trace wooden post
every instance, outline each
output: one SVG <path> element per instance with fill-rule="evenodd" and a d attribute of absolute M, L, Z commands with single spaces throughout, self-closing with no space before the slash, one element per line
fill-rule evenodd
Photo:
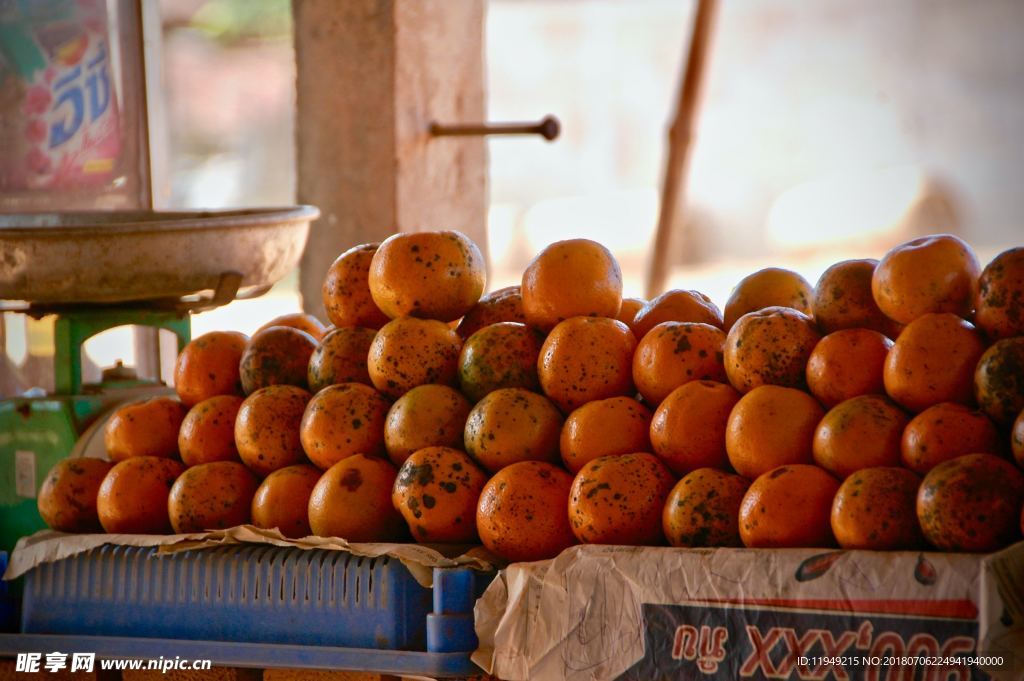
<path fill-rule="evenodd" d="M 344 250 L 360 243 L 381 240 L 398 231 L 457 229 L 472 237 L 486 253 L 487 158 L 484 138 L 430 137 L 430 121 L 486 121 L 483 54 L 484 0 L 293 0 L 297 73 L 297 201 L 319 206 L 322 217 L 314 224 L 300 267 L 300 286 L 305 310 L 323 316 L 320 288 L 328 266 Z"/>

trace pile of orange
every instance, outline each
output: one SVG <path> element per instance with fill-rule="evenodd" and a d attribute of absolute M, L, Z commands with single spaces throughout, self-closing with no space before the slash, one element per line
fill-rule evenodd
<path fill-rule="evenodd" d="M 322 290 L 330 327 L 303 313 L 274 319 L 251 337 L 219 331 L 194 339 L 178 358 L 174 398 L 158 398 L 120 408 L 107 423 L 106 441 L 110 462 L 78 459 L 57 465 L 40 493 L 40 509 L 50 526 L 67 531 L 190 532 L 250 523 L 295 537 L 313 534 L 357 541 L 402 540 L 483 545 L 510 561 L 550 558 L 574 543 L 694 546 L 913 548 L 929 544 L 943 550 L 988 551 L 1020 539 L 1024 514 L 1024 247 L 1006 251 L 982 269 L 969 245 L 954 236 L 938 235 L 899 244 L 882 259 L 837 262 L 813 287 L 795 272 L 771 267 L 741 280 L 722 311 L 698 291 L 672 290 L 650 301 L 622 298 L 622 272 L 609 250 L 580 238 L 550 245 L 529 264 L 519 285 L 485 294 L 484 260 L 473 242 L 458 232 L 419 232 L 349 249 L 332 264 Z"/>

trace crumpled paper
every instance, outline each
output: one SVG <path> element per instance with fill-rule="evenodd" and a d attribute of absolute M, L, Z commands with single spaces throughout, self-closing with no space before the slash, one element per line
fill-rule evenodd
<path fill-rule="evenodd" d="M 296 540 L 284 537 L 277 529 L 266 530 L 250 525 L 243 525 L 227 529 L 199 533 L 168 535 L 108 534 L 70 534 L 44 530 L 20 539 L 10 557 L 7 569 L 3 576 L 5 580 L 15 579 L 40 564 L 60 560 L 107 544 L 137 546 L 158 547 L 159 553 L 170 553 L 243 543 L 296 547 L 302 549 L 321 549 L 341 551 L 368 558 L 387 556 L 401 561 L 410 571 L 418 583 L 426 587 L 432 586 L 433 567 L 468 567 L 475 570 L 490 571 L 502 566 L 502 561 L 481 546 L 457 545 L 425 545 L 406 543 L 350 543 L 343 539 L 311 536 Z"/>

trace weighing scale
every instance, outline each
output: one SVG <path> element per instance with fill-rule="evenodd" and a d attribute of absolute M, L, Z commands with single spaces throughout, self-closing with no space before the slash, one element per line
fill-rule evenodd
<path fill-rule="evenodd" d="M 10 551 L 19 538 L 46 527 L 37 511 L 36 494 L 51 467 L 68 456 L 104 456 L 102 427 L 113 408 L 125 402 L 173 392 L 160 378 L 142 379 L 132 368 L 119 365 L 105 369 L 99 383 L 82 383 L 82 347 L 87 340 L 106 330 L 127 325 L 168 330 L 175 334 L 178 352 L 191 340 L 190 314 L 261 295 L 295 266 L 304 247 L 310 223 L 320 212 L 311 206 L 276 209 L 191 213 L 124 212 L 0 215 L 0 310 L 17 312 L 36 318 L 54 316 L 53 394 L 34 388 L 22 395 L 0 401 L 0 551 Z"/>

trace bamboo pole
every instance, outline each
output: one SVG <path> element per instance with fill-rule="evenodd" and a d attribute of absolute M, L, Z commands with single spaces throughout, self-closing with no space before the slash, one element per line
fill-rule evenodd
<path fill-rule="evenodd" d="M 713 21 L 717 11 L 718 0 L 698 0 L 692 27 L 688 55 L 684 67 L 673 119 L 669 129 L 666 161 L 663 179 L 659 216 L 646 284 L 646 296 L 650 299 L 663 292 L 668 278 L 668 261 L 673 226 L 679 223 L 679 218 L 682 214 L 685 195 L 685 185 L 700 98 L 705 72 Z"/>

